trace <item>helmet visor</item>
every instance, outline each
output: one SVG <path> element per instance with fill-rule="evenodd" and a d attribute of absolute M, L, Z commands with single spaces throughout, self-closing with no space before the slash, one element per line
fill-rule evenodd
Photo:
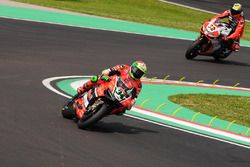
<path fill-rule="evenodd" d="M 131 72 L 134 77 L 134 78 L 139 79 L 144 75 L 144 72 L 142 71 L 138 68 L 134 66 L 131 67 Z"/>
<path fill-rule="evenodd" d="M 231 14 L 234 15 L 238 15 L 242 12 L 241 11 L 237 11 L 233 9 L 231 9 Z"/>

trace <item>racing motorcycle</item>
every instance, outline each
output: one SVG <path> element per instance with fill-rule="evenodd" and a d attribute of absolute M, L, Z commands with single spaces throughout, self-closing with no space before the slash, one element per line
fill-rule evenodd
<path fill-rule="evenodd" d="M 209 21 L 207 21 L 201 26 L 200 31 L 200 35 L 192 44 L 187 50 L 185 54 L 186 59 L 190 59 L 189 60 L 194 58 L 198 55 L 211 56 L 216 60 L 224 59 L 230 55 L 232 51 L 226 48 L 224 43 L 222 39 L 224 37 L 229 36 L 232 31 L 232 29 L 228 23 L 224 22 L 223 22 L 219 19 L 213 19 Z"/>
<path fill-rule="evenodd" d="M 120 107 L 128 107 L 133 96 L 133 93 L 135 93 L 135 88 L 129 88 L 129 82 L 130 82 L 127 78 L 123 78 L 119 76 L 111 76 L 109 82 L 104 82 L 97 86 L 82 94 L 78 94 L 73 97 L 70 101 L 66 103 L 62 109 L 62 115 L 64 118 L 73 119 L 77 122 L 78 128 L 85 129 L 94 124 L 104 117 L 113 114 L 118 114 L 116 110 Z M 76 108 L 83 110 L 83 115 L 76 112 Z"/>

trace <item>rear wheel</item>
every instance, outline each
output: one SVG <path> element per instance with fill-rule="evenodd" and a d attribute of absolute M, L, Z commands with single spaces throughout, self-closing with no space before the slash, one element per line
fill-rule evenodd
<path fill-rule="evenodd" d="M 223 54 L 223 53 L 218 54 L 213 56 L 215 60 L 215 61 L 219 61 L 228 57 L 232 52 L 233 51 L 228 51 L 228 52 Z"/>
<path fill-rule="evenodd" d="M 108 109 L 107 105 L 103 103 L 101 106 L 96 108 L 96 111 L 92 111 L 93 115 L 92 113 L 89 117 L 89 115 L 85 115 L 82 119 L 79 120 L 77 124 L 78 128 L 82 129 L 86 129 L 88 127 L 92 125 L 101 119 L 106 115 L 108 114 Z"/>
<path fill-rule="evenodd" d="M 194 58 L 199 54 L 197 53 L 200 48 L 201 41 L 200 38 L 196 40 L 192 43 L 192 44 L 187 50 L 185 54 L 186 59 L 190 60 Z"/>

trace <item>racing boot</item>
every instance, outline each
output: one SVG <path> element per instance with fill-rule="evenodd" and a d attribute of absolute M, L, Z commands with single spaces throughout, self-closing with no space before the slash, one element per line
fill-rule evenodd
<path fill-rule="evenodd" d="M 231 49 L 233 51 L 238 52 L 240 48 L 239 42 L 236 42 L 236 41 L 232 44 Z"/>

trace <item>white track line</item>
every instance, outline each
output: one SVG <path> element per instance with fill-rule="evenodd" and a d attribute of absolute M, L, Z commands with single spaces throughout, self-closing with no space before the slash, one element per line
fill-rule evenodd
<path fill-rule="evenodd" d="M 163 115 L 155 113 L 145 110 L 135 107 L 133 107 L 132 110 L 139 113 L 151 116 L 162 119 L 168 121 L 180 124 L 181 125 L 190 127 L 206 131 L 212 133 L 238 140 L 239 140 L 250 143 L 250 138 L 248 137 L 243 136 L 224 131 L 217 129 L 209 127 L 204 126 L 187 121 L 173 118 L 166 115 Z M 159 125 L 166 127 L 179 130 L 193 134 L 216 140 L 225 142 L 231 144 L 250 149 L 250 147 L 222 139 L 217 138 L 206 135 L 201 134 L 194 132 L 193 132 L 179 128 L 174 127 L 166 125 L 152 121 L 132 116 L 128 115 L 131 117 L 141 120 Z M 71 97 L 60 92 L 51 86 L 50 82 L 60 79 L 66 79 L 80 77 L 91 77 L 89 76 L 63 76 L 59 77 L 54 77 L 42 80 L 43 85 L 52 91 L 56 93 L 65 97 L 69 98 Z M 208 84 L 198 84 L 201 85 L 210 85 Z M 193 85 L 198 85 L 197 83 L 193 83 Z M 173 81 L 173 83 L 179 82 L 177 81 Z M 190 84 L 192 83 L 190 82 L 186 82 Z M 222 88 L 225 86 L 219 86 Z M 229 88 L 233 88 L 235 87 L 231 87 Z M 228 88 L 228 86 L 225 87 Z M 76 83 L 75 86 L 77 85 Z"/>
<path fill-rule="evenodd" d="M 217 16 L 218 13 L 206 10 L 204 10 L 202 9 L 189 6 L 180 4 L 178 3 L 168 1 L 162 0 L 158 0 L 164 3 L 166 3 L 174 5 L 183 7 L 188 8 L 190 9 L 199 11 L 212 14 L 216 14 Z M 250 22 L 249 20 L 245 20 L 248 22 Z"/>
<path fill-rule="evenodd" d="M 0 16 L 0 18 L 3 18 L 15 20 L 19 20 L 31 22 L 38 23 L 42 23 L 56 25 L 72 27 L 88 29 L 93 30 L 107 31 L 120 33 L 133 34 L 143 36 L 155 37 L 162 38 L 174 39 L 181 40 L 193 41 L 194 39 L 174 37 L 161 35 L 149 34 L 141 33 L 137 32 L 133 32 L 120 30 L 113 30 L 102 28 L 89 27 L 73 25 L 61 23 L 49 22 L 43 21 L 29 20 L 31 19 L 16 18 L 4 16 Z M 154 26 L 156 25 L 145 24 L 144 25 Z M 250 47 L 250 46 L 242 46 L 245 47 Z M 130 23 L 134 23 L 136 22 L 132 22 Z M 183 30 L 181 31 L 185 31 L 187 30 Z M 142 22 L 141 24 L 143 24 Z M 167 26 L 166 28 L 168 28 Z"/>
<path fill-rule="evenodd" d="M 143 118 L 132 116 L 133 115 L 123 114 L 129 117 L 133 117 L 132 118 L 140 120 L 154 124 L 165 127 L 177 130 L 188 133 L 203 137 L 219 141 L 234 145 L 249 149 L 250 149 L 250 147 L 236 143 L 228 141 L 223 139 L 217 138 L 210 136 L 202 134 L 196 132 L 190 131 L 176 127 L 165 124 L 163 124 L 149 120 Z"/>
<path fill-rule="evenodd" d="M 144 78 L 143 81 L 145 82 L 156 83 L 169 84 L 182 85 L 186 86 L 184 85 L 195 86 L 211 88 L 216 88 L 236 90 L 249 91 L 250 93 L 250 88 L 239 87 L 227 86 L 211 84 L 202 83 L 198 83 L 182 81 L 165 80 L 161 79 L 153 79 L 153 80 L 149 78 Z"/>
<path fill-rule="evenodd" d="M 42 23 L 56 25 L 72 27 L 88 29 L 93 30 L 107 31 L 120 33 L 133 34 L 143 36 L 155 37 L 162 38 L 174 39 L 181 40 L 192 41 L 195 39 L 176 37 L 168 36 L 152 34 L 149 34 L 137 32 L 133 32 L 122 30 L 114 30 L 102 28 L 89 27 L 83 26 L 72 25 L 70 24 L 58 23 L 46 21 L 39 21 L 28 19 L 21 18 L 17 18 L 5 16 L 0 16 L 0 18 L 3 18 L 15 20 L 19 20 L 31 22 L 38 23 Z M 250 47 L 250 46 L 246 45 L 240 45 L 243 47 Z M 156 25 L 145 24 L 145 25 L 156 26 Z M 188 30 L 176 29 L 177 30 L 187 31 Z M 133 23 L 137 23 L 135 22 L 130 22 Z M 121 21 L 124 22 L 126 21 Z M 170 27 L 165 27 L 168 28 Z M 142 22 L 141 24 L 143 24 Z"/>

